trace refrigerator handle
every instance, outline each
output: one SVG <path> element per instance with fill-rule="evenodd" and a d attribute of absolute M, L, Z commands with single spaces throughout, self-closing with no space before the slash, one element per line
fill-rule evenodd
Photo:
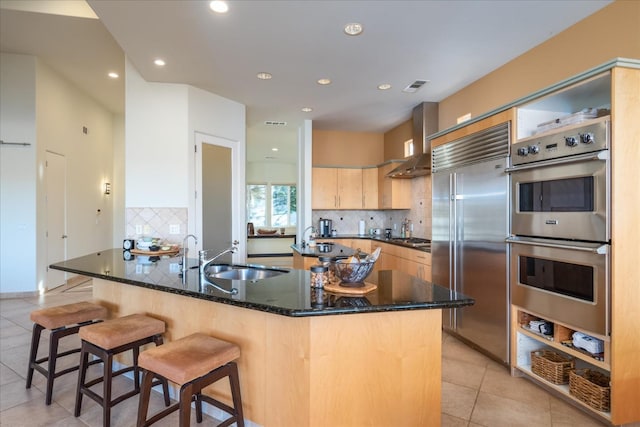
<path fill-rule="evenodd" d="M 450 173 L 450 201 L 449 199 L 450 215 L 449 221 L 450 227 L 450 237 L 449 241 L 450 255 L 449 259 L 450 279 L 450 289 L 457 293 L 457 265 L 458 261 L 457 246 L 458 235 L 457 224 L 457 173 Z M 457 310 L 451 310 L 452 316 L 451 322 L 454 330 L 457 328 Z"/>

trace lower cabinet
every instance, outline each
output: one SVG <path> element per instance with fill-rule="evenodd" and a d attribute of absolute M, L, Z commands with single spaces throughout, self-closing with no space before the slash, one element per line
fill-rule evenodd
<path fill-rule="evenodd" d="M 596 339 L 582 338 L 578 344 L 588 348 L 584 349 L 573 346 L 573 334 L 581 331 L 568 325 L 557 322 L 552 319 L 542 317 L 518 306 L 512 306 L 512 369 L 523 374 L 564 395 L 598 417 L 610 423 L 611 419 L 611 392 L 610 382 L 611 372 L 611 350 L 610 341 L 607 337 L 588 335 Z"/>
<path fill-rule="evenodd" d="M 424 251 L 364 238 L 363 239 L 357 238 L 352 239 L 346 238 L 317 238 L 318 242 L 334 243 L 354 249 L 359 249 L 362 253 L 370 254 L 380 248 L 381 252 L 374 266 L 374 271 L 385 270 L 399 270 L 425 281 L 431 281 L 432 277 L 431 270 L 431 253 L 425 252 Z M 317 258 L 311 257 L 303 257 L 294 251 L 294 268 L 299 268 L 308 269 L 310 265 L 317 263 Z"/>
<path fill-rule="evenodd" d="M 376 264 L 376 270 L 399 270 L 425 281 L 431 281 L 431 254 L 420 250 L 374 241 L 371 242 L 371 250 L 373 253 L 379 246 L 381 249 L 381 254 Z"/>

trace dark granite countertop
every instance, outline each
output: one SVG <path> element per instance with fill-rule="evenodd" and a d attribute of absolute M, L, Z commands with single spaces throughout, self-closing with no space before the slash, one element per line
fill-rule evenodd
<path fill-rule="evenodd" d="M 383 236 L 372 235 L 348 234 L 337 234 L 339 235 L 323 238 L 325 237 L 318 237 L 316 242 L 321 242 L 325 240 L 355 239 L 362 239 L 381 242 L 410 248 L 416 250 L 429 253 L 431 252 L 430 240 L 421 238 L 414 237 L 413 239 L 417 239 L 421 241 L 429 242 L 429 244 L 424 246 L 416 246 L 407 242 L 410 238 L 393 237 L 388 239 Z"/>
<path fill-rule="evenodd" d="M 215 280 L 216 284 L 227 291 L 235 287 L 239 293 L 232 295 L 221 291 L 210 285 L 201 283 L 197 268 L 189 270 L 184 285 L 180 276 L 180 257 L 153 257 L 137 256 L 130 260 L 123 260 L 123 249 L 112 249 L 53 264 L 51 268 L 122 283 L 195 298 L 293 317 L 407 310 L 455 308 L 474 304 L 473 299 L 398 271 L 389 270 L 371 273 L 366 281 L 378 285 L 377 289 L 365 295 L 356 297 L 315 290 L 309 286 L 310 274 L 307 270 L 291 270 L 278 276 L 253 282 L 245 281 Z M 189 267 L 197 266 L 197 260 L 189 259 Z"/>
<path fill-rule="evenodd" d="M 315 246 L 296 244 L 291 245 L 292 249 L 301 255 L 307 257 L 316 257 L 323 256 L 334 257 L 338 259 L 345 259 L 355 254 L 356 250 L 337 243 L 316 243 Z M 322 242 L 321 238 L 318 242 Z"/>

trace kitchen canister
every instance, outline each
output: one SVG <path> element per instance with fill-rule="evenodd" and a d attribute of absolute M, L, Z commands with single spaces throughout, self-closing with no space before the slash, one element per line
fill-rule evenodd
<path fill-rule="evenodd" d="M 328 278 L 328 267 L 324 265 L 312 265 L 310 268 L 311 275 L 310 286 L 314 288 L 324 288 L 325 285 L 329 283 Z"/>
<path fill-rule="evenodd" d="M 359 225 L 358 234 L 361 235 L 365 235 L 366 233 L 366 227 L 364 219 L 359 221 Z"/>

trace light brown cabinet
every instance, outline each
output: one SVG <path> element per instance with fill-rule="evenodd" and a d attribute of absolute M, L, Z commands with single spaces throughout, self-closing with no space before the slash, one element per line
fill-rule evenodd
<path fill-rule="evenodd" d="M 378 168 L 321 168 L 312 169 L 312 209 L 378 209 Z"/>
<path fill-rule="evenodd" d="M 314 168 L 312 170 L 312 209 L 362 209 L 363 199 L 363 186 L 362 169 L 356 168 Z"/>
<path fill-rule="evenodd" d="M 379 200 L 378 181 L 378 168 L 366 168 L 362 170 L 362 209 L 378 209 L 379 205 L 378 198 Z"/>
<path fill-rule="evenodd" d="M 398 270 L 426 281 L 431 281 L 431 254 L 420 250 L 376 241 L 371 241 L 371 252 L 375 251 L 378 247 L 382 250 L 376 264 L 376 270 Z"/>
<path fill-rule="evenodd" d="M 385 176 L 392 170 L 400 164 L 400 162 L 392 162 L 378 167 L 378 209 L 411 209 L 411 180 L 407 179 L 393 179 Z"/>

